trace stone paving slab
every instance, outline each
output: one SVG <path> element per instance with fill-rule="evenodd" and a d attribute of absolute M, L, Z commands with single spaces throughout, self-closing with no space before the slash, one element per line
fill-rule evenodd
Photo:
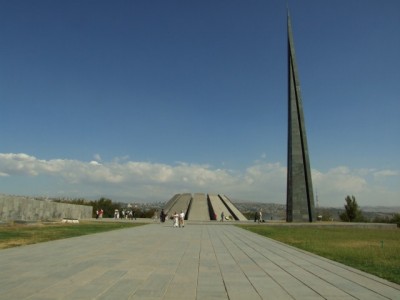
<path fill-rule="evenodd" d="M 260 236 L 231 225 L 190 224 L 183 228 L 173 228 L 171 223 L 164 224 L 149 224 L 144 226 L 8 249 L 0 250 L 0 299 L 140 299 L 144 300 L 237 299 L 400 299 L 400 286 L 374 276 L 329 260 Z"/>

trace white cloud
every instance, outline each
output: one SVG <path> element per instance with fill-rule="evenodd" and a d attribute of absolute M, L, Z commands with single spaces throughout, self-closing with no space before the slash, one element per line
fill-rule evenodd
<path fill-rule="evenodd" d="M 318 191 L 320 206 L 342 206 L 347 195 L 354 195 L 360 205 L 386 205 L 391 206 L 400 205 L 400 185 L 398 184 L 391 187 L 388 185 L 389 181 L 384 181 L 382 177 L 391 177 L 395 176 L 399 177 L 399 172 L 386 170 L 378 171 L 374 169 L 351 169 L 345 166 L 340 166 L 323 173 L 313 169 L 313 182 L 314 188 Z M 400 183 L 398 177 L 397 182 Z"/>
<path fill-rule="evenodd" d="M 38 174 L 34 167 L 37 165 L 41 162 L 34 157 L 21 153 L 17 154 L 9 153 L 4 154 L 0 152 L 1 169 L 0 169 L 2 173 L 10 175 L 16 174 L 29 175 L 34 176 Z"/>
<path fill-rule="evenodd" d="M 101 162 L 102 160 L 100 154 L 94 154 L 93 157 L 94 160 L 98 162 Z"/>
<path fill-rule="evenodd" d="M 347 167 L 341 166 L 330 170 L 324 174 L 320 172 L 316 171 L 313 172 L 313 182 L 314 186 L 325 191 L 334 192 L 351 193 L 355 193 L 359 192 L 364 189 L 367 185 L 366 179 L 358 175 L 356 171 L 352 171 Z"/>
<path fill-rule="evenodd" d="M 286 167 L 278 163 L 257 162 L 243 170 L 216 169 L 209 165 L 202 165 L 180 162 L 172 165 L 158 163 L 129 161 L 128 158 L 115 159 L 110 162 L 95 160 L 89 162 L 61 159 L 42 160 L 26 154 L 0 153 L 0 177 L 8 177 L 8 181 L 24 177 L 35 182 L 37 176 L 46 176 L 57 179 L 58 189 L 51 192 L 55 195 L 60 195 L 61 189 L 67 197 L 73 192 L 74 196 L 84 197 L 102 195 L 108 195 L 119 200 L 134 199 L 165 201 L 176 193 L 187 192 L 199 192 L 222 193 L 233 199 L 280 203 L 285 203 L 286 195 Z M 355 195 L 360 205 L 399 205 L 400 185 L 390 185 L 386 184 L 385 178 L 398 180 L 399 172 L 395 170 L 353 169 L 346 166 L 339 166 L 325 172 L 316 170 L 312 171 L 314 189 L 318 191 L 319 205 L 324 206 L 342 206 L 347 195 Z M 43 186 L 43 190 L 48 191 L 53 186 Z M 43 180 L 37 180 L 38 184 L 45 184 Z"/>
<path fill-rule="evenodd" d="M 379 171 L 373 173 L 375 174 L 373 174 L 375 178 L 380 179 L 384 178 L 389 177 L 399 176 L 400 175 L 399 171 L 389 170 L 383 170 Z"/>

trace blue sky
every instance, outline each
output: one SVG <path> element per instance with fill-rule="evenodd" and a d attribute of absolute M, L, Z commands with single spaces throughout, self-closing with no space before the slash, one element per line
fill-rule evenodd
<path fill-rule="evenodd" d="M 286 1 L 271 0 L 233 1 L 120 1 L 10 1 L 0 0 L 0 99 L 1 107 L 0 130 L 0 193 L 7 194 L 97 198 L 105 196 L 118 201 L 166 201 L 176 193 L 187 192 L 223 193 L 234 200 L 286 203 L 287 108 L 287 68 Z M 346 195 L 354 195 L 360 205 L 400 205 L 399 121 L 400 41 L 400 2 L 396 0 L 289 1 L 307 130 L 314 187 L 321 206 L 343 206 Z"/>

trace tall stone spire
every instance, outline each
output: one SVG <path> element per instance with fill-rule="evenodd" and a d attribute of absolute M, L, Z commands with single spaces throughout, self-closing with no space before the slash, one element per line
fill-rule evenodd
<path fill-rule="evenodd" d="M 306 133 L 300 88 L 300 85 L 295 55 L 294 43 L 290 17 L 288 10 L 287 17 L 288 43 L 288 138 L 288 151 L 287 174 L 287 222 L 310 222 L 315 221 L 315 214 L 313 190 L 309 157 Z"/>

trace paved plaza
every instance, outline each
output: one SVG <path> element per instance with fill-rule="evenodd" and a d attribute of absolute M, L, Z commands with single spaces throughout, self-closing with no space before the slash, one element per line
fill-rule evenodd
<path fill-rule="evenodd" d="M 148 299 L 188 300 L 193 299 L 354 299 L 400 299 L 400 286 L 371 275 L 257 235 L 232 225 L 189 224 L 184 228 L 173 228 L 171 223 L 154 224 L 15 248 L 0 250 L 0 299 Z"/>

